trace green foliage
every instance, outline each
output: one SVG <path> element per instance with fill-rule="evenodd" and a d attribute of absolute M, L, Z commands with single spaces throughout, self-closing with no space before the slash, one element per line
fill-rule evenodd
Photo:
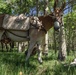
<path fill-rule="evenodd" d="M 10 14 L 15 14 L 28 13 L 30 11 L 30 7 L 34 6 L 33 5 L 33 1 L 31 0 L 13 0 L 9 1 L 11 0 L 7 0 L 5 1 L 1 0 L 0 3 L 0 14 L 4 13 L 7 14 L 5 13 Z"/>
<path fill-rule="evenodd" d="M 73 51 L 76 49 L 75 44 L 76 44 L 75 40 L 76 36 L 76 16 L 75 11 L 71 10 L 71 12 L 70 12 L 64 16 L 64 22 L 66 34 L 67 48 L 68 53 L 67 51 L 68 55 L 71 50 Z"/>
<path fill-rule="evenodd" d="M 11 12 L 11 10 L 10 5 L 5 2 L 1 1 L 0 2 L 0 14 L 6 13 L 10 14 Z"/>
<path fill-rule="evenodd" d="M 73 66 L 72 68 L 69 64 L 70 64 L 70 63 L 73 59 L 73 57 L 72 56 L 68 57 L 66 61 L 62 62 L 58 61 L 57 58 L 57 53 L 56 55 L 52 49 L 50 52 L 49 50 L 49 55 L 47 57 L 43 56 L 43 64 L 39 64 L 37 60 L 37 56 L 36 55 L 30 58 L 30 62 L 28 67 L 25 63 L 25 57 L 24 53 L 18 53 L 14 52 L 16 53 L 12 52 L 14 53 L 10 52 L 12 53 L 8 52 L 9 53 L 3 52 L 5 53 L 0 52 L 0 74 L 3 75 L 19 75 L 20 71 L 21 73 L 22 71 L 23 75 L 75 75 L 76 73 L 76 69 L 75 71 L 76 67 Z"/>
<path fill-rule="evenodd" d="M 31 10 L 34 8 L 36 8 L 37 4 L 37 1 L 35 0 L 0 0 L 0 14 L 3 13 L 7 14 L 5 13 L 10 14 L 19 14 L 23 13 L 26 14 L 24 13 L 29 14 L 30 13 L 30 9 Z M 45 1 L 43 0 L 39 0 L 38 4 L 39 12 L 40 10 L 43 14 L 44 11 L 44 7 L 46 7 L 44 5 Z M 54 7 L 51 6 L 53 6 L 54 0 L 50 0 L 52 1 L 49 0 L 49 5 L 48 4 L 49 10 L 50 13 L 50 9 Z M 35 9 L 35 10 L 33 12 L 37 10 Z"/>

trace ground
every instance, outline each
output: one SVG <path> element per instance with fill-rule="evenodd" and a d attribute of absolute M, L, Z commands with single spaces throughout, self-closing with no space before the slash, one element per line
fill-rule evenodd
<path fill-rule="evenodd" d="M 43 58 L 43 64 L 40 64 L 37 59 L 37 55 L 31 57 L 30 60 L 30 66 L 26 66 L 25 63 L 25 57 L 24 53 L 12 52 L 0 52 L 0 74 L 3 75 L 20 75 L 21 72 L 22 74 L 23 75 L 76 75 L 76 69 L 75 71 L 76 67 L 74 66 L 70 66 L 69 63 L 74 59 L 73 54 L 71 58 L 71 56 L 67 56 L 69 57 L 63 62 L 57 60 L 57 54 L 54 53 L 54 51 L 50 51 L 52 52 L 49 52 L 48 56 L 44 57 L 46 56 L 41 57 Z M 65 66 L 66 65 L 68 66 Z"/>

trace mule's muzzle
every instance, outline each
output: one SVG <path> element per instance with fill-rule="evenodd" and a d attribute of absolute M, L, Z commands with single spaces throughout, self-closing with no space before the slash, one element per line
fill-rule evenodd
<path fill-rule="evenodd" d="M 55 21 L 54 24 L 54 30 L 58 31 L 60 27 L 60 25 L 58 21 Z"/>

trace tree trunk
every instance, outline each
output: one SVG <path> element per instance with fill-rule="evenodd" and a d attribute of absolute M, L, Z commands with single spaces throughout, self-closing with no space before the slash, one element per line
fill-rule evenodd
<path fill-rule="evenodd" d="M 66 44 L 65 35 L 64 26 L 62 26 L 60 27 L 59 38 L 59 48 L 58 59 L 60 60 L 64 60 L 65 59 L 67 55 L 66 50 Z"/>
<path fill-rule="evenodd" d="M 53 48 L 55 51 L 55 55 L 57 52 L 57 48 L 56 41 L 56 37 L 55 33 L 56 34 L 54 29 L 53 35 L 54 37 L 53 41 L 54 39 L 53 43 L 54 41 L 54 48 Z"/>
<path fill-rule="evenodd" d="M 22 52 L 26 50 L 24 49 L 27 49 L 28 45 L 28 42 L 18 42 L 18 52 Z"/>
<path fill-rule="evenodd" d="M 43 47 L 42 45 L 43 49 L 42 47 L 43 51 L 43 54 L 48 54 L 48 31 L 47 33 L 44 38 L 43 37 L 42 43 Z"/>

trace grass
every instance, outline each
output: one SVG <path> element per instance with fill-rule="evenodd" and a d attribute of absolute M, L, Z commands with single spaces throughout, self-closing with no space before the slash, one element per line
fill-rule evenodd
<path fill-rule="evenodd" d="M 43 57 L 43 64 L 39 64 L 38 60 L 37 59 L 37 55 L 31 57 L 30 60 L 30 66 L 26 66 L 25 63 L 25 57 L 24 53 L 12 52 L 0 52 L 0 75 L 20 75 L 21 72 L 22 74 L 23 75 L 76 75 L 76 69 L 75 71 L 76 67 L 76 66 L 70 66 L 69 64 L 74 58 L 74 56 L 72 55 L 67 57 L 67 59 L 63 62 L 57 60 L 57 54 L 56 54 L 52 51 L 50 51 L 48 56 L 47 57 L 43 56 L 42 59 Z M 66 65 L 68 66 L 63 66 Z"/>

